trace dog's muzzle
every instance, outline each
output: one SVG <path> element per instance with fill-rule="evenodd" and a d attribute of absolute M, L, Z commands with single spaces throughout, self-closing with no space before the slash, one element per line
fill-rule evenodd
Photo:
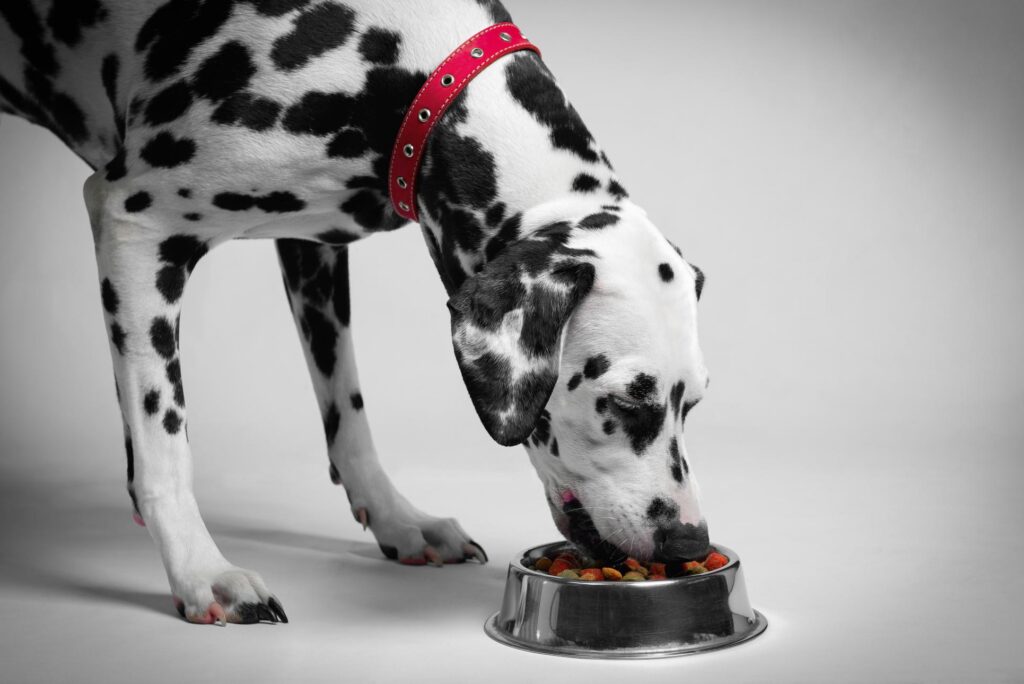
<path fill-rule="evenodd" d="M 686 524 L 676 521 L 670 526 L 659 526 L 654 533 L 654 560 L 665 562 L 696 560 L 705 558 L 710 551 L 708 529 L 706 523 L 702 522 L 698 525 Z"/>

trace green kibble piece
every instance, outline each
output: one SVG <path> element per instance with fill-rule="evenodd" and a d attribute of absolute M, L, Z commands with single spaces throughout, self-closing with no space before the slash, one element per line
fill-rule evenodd
<path fill-rule="evenodd" d="M 558 577 L 568 579 L 580 579 L 580 575 L 576 570 L 572 569 L 566 569 L 559 573 Z"/>
<path fill-rule="evenodd" d="M 639 572 L 631 570 L 622 575 L 622 581 L 645 581 L 646 579 L 643 574 Z"/>

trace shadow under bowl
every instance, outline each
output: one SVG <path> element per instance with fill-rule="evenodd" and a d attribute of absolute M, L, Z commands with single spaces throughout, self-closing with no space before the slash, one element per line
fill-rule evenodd
<path fill-rule="evenodd" d="M 726 566 L 706 573 L 661 580 L 634 582 L 587 581 L 555 577 L 531 568 L 540 556 L 552 558 L 571 547 L 565 540 L 527 549 L 509 566 L 501 609 L 485 623 L 485 633 L 502 644 L 534 652 L 583 658 L 654 658 L 687 655 L 735 645 L 760 635 L 768 625 L 764 616 L 751 608 L 738 555 L 730 549 L 717 544 L 712 547 L 730 559 Z"/>

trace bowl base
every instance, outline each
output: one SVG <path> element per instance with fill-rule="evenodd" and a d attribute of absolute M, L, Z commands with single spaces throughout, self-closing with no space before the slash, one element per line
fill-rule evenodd
<path fill-rule="evenodd" d="M 649 659 L 686 656 L 726 648 L 751 640 L 765 631 L 768 623 L 764 615 L 754 609 L 754 620 L 749 624 L 749 628 L 725 638 L 716 638 L 707 642 L 690 644 L 684 646 L 676 645 L 664 648 L 655 647 L 613 650 L 590 650 L 569 644 L 562 646 L 550 646 L 520 641 L 499 627 L 499 612 L 494 613 L 484 624 L 484 630 L 487 635 L 498 642 L 511 647 L 535 653 L 568 657 L 596 659 Z"/>

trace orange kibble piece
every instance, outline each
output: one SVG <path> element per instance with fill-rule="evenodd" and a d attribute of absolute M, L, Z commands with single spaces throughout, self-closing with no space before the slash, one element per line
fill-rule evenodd
<path fill-rule="evenodd" d="M 729 561 L 727 557 L 717 552 L 711 552 L 702 564 L 709 571 L 716 570 L 726 565 Z"/>
<path fill-rule="evenodd" d="M 650 563 L 649 576 L 653 577 L 655 575 L 666 576 L 666 568 L 665 563 L 653 562 Z"/>
<path fill-rule="evenodd" d="M 534 569 L 543 572 L 547 572 L 550 568 L 553 562 L 550 558 L 543 556 L 535 561 L 534 565 Z"/>
<path fill-rule="evenodd" d="M 562 553 L 557 556 L 555 560 L 556 562 L 561 561 L 565 562 L 568 568 L 577 569 L 580 565 L 579 560 L 574 554 L 568 553 Z"/>
<path fill-rule="evenodd" d="M 650 580 L 662 580 L 667 579 L 667 575 L 657 574 L 653 574 L 653 573 L 648 575 L 647 579 Z"/>
<path fill-rule="evenodd" d="M 601 569 L 597 568 L 587 568 L 579 571 L 580 579 L 591 581 L 604 581 L 604 575 Z"/>
<path fill-rule="evenodd" d="M 557 558 L 550 566 L 547 572 L 553 576 L 559 576 L 564 570 L 573 569 L 567 561 L 561 558 Z"/>
<path fill-rule="evenodd" d="M 602 567 L 601 571 L 605 579 L 613 581 L 617 581 L 622 579 L 622 575 L 619 571 L 614 568 L 610 567 Z"/>
<path fill-rule="evenodd" d="M 689 561 L 683 564 L 683 568 L 686 574 L 698 574 L 706 572 L 707 570 L 702 564 L 696 561 Z"/>

